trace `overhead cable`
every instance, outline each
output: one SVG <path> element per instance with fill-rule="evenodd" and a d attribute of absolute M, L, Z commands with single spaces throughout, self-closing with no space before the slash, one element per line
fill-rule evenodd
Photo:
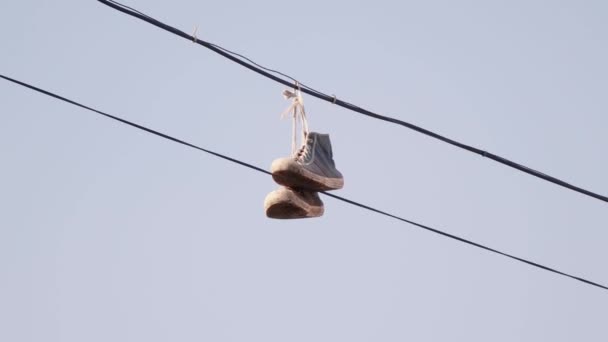
<path fill-rule="evenodd" d="M 300 88 L 302 92 L 350 110 L 370 117 L 402 126 L 449 144 L 481 156 L 552 183 L 608 203 L 608 197 L 574 185 L 503 157 L 470 145 L 465 144 L 405 121 L 376 113 L 339 99 L 334 95 L 329 95 L 316 90 L 299 82 L 294 78 L 284 73 L 265 67 L 242 55 L 201 39 L 193 35 L 188 34 L 178 29 L 163 23 L 135 9 L 112 0 L 97 0 L 102 3 L 117 10 L 147 22 L 162 29 L 203 46 L 238 64 L 274 81 L 290 87 Z"/>
<path fill-rule="evenodd" d="M 439 235 L 512 259 L 529 265 L 603 289 L 608 290 L 607 286 L 548 267 L 526 259 L 515 256 L 452 234 L 389 213 L 358 202 L 331 193 L 323 192 L 324 195 L 369 211 L 407 223 Z M 1 78 L 43 94 L 79 107 L 96 113 L 108 118 L 144 131 L 163 138 L 195 149 L 265 174 L 270 175 L 270 172 L 251 164 L 201 147 L 158 131 L 104 112 L 82 104 L 51 92 L 12 78 L 0 74 Z"/>

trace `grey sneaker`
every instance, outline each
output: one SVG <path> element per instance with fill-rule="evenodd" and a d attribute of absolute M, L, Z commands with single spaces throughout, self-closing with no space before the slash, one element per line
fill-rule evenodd
<path fill-rule="evenodd" d="M 306 142 L 294 156 L 275 160 L 272 164 L 271 169 L 273 179 L 279 184 L 292 188 L 314 191 L 322 191 L 339 189 L 343 187 L 344 180 L 342 175 L 336 168 L 333 159 L 332 149 L 330 139 L 328 134 L 323 134 L 311 132 L 307 134 Z"/>
<path fill-rule="evenodd" d="M 280 188 L 268 194 L 265 199 L 264 206 L 267 217 L 278 219 L 288 219 L 309 218 L 322 216 L 324 212 L 324 208 L 323 203 L 319 197 L 318 193 L 304 190 L 296 190 L 283 187 Z"/>

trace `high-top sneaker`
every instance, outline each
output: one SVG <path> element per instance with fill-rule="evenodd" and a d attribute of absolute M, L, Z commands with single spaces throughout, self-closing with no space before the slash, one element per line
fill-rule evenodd
<path fill-rule="evenodd" d="M 328 134 L 322 134 L 313 132 L 309 132 L 306 138 L 306 142 L 294 156 L 275 160 L 271 166 L 272 177 L 277 183 L 291 188 L 302 189 L 313 191 L 322 191 L 333 190 L 342 188 L 344 183 L 342 174 L 336 168 L 333 159 L 332 149 L 330 139 Z"/>
<path fill-rule="evenodd" d="M 324 214 L 324 209 L 323 203 L 319 197 L 318 193 L 304 190 L 291 189 L 284 187 L 280 188 L 268 194 L 265 199 L 264 206 L 267 217 L 278 219 L 293 219 L 318 217 Z"/>

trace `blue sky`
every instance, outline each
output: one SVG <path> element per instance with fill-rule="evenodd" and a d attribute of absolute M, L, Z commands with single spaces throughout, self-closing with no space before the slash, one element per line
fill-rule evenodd
<path fill-rule="evenodd" d="M 325 215 L 317 220 L 277 221 L 264 217 L 263 198 L 277 186 L 269 177 L 119 124 L 6 82 L 0 82 L 1 207 L 0 224 L 0 340 L 13 341 L 244 341 L 490 341 L 607 341 L 608 298 L 604 291 L 491 254 L 325 197 Z M 338 98 L 418 125 L 509 158 L 604 195 L 608 194 L 607 172 L 608 44 L 607 5 L 601 1 L 392 1 L 222 2 L 133 0 L 125 3 L 165 22 L 207 40 L 239 52 Z M 0 3 L 1 73 L 58 93 L 91 106 L 162 131 L 201 146 L 264 167 L 290 152 L 291 124 L 278 116 L 290 104 L 280 96 L 284 88 L 206 50 L 93 1 L 21 1 Z M 345 176 L 345 187 L 337 194 L 549 266 L 607 284 L 607 204 L 542 181 L 397 126 L 365 117 L 305 96 L 311 130 L 331 134 L 337 167 Z"/>

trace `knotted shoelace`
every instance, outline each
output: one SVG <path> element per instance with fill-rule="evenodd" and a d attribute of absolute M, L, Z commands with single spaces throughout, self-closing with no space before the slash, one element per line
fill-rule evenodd
<path fill-rule="evenodd" d="M 292 102 L 288 108 L 281 114 L 281 118 L 287 117 L 288 115 L 292 117 L 292 156 L 297 160 L 304 158 L 308 155 L 307 143 L 306 142 L 309 131 L 303 100 L 300 90 L 298 89 L 293 91 L 289 90 L 283 90 L 283 96 L 287 99 L 292 99 Z M 300 121 L 302 134 L 301 136 L 300 147 L 298 148 L 297 136 L 298 120 Z"/>

